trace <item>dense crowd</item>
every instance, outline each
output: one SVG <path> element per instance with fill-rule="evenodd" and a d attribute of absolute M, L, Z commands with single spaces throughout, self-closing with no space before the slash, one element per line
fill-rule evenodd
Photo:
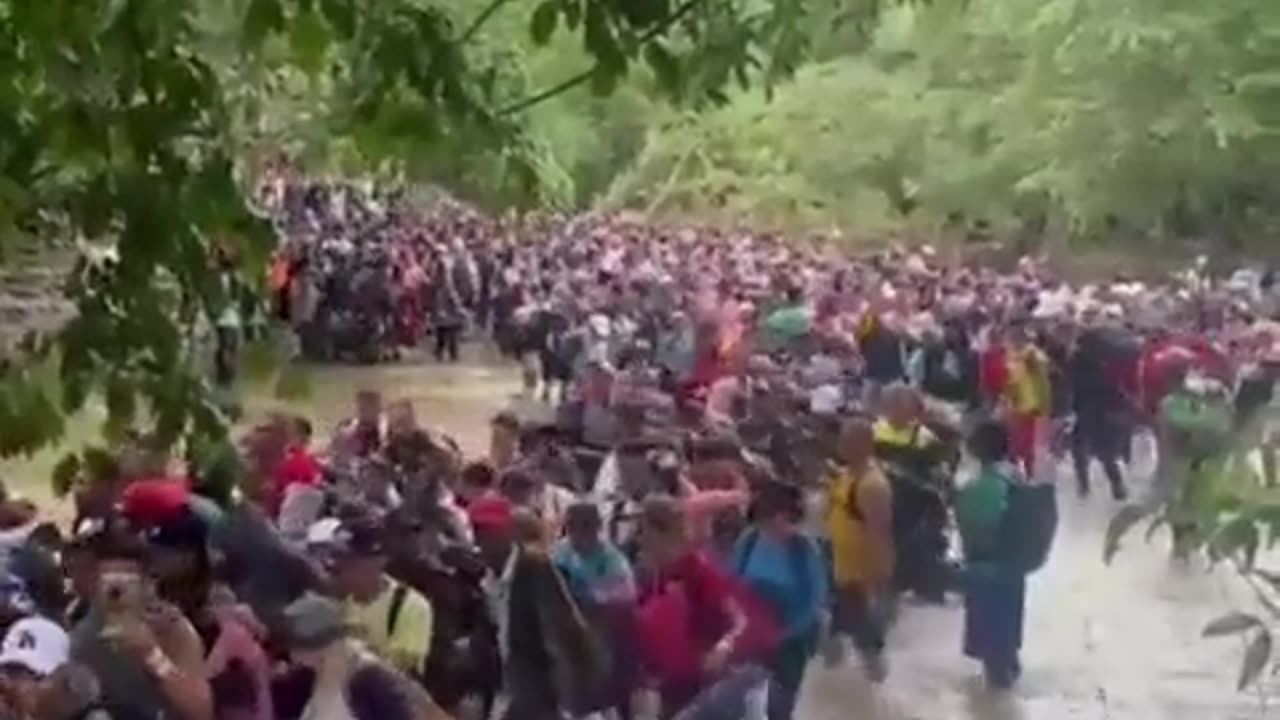
<path fill-rule="evenodd" d="M 927 248 L 858 259 L 765 234 L 651 226 L 616 216 L 489 219 L 446 202 L 430 213 L 407 211 L 402 200 L 349 184 L 279 182 L 263 192 L 285 236 L 272 279 L 277 309 L 312 357 L 377 359 L 432 336 L 438 357 L 456 359 L 463 329 L 524 365 L 527 395 L 550 400 L 545 417 L 505 412 L 492 419 L 488 452 L 469 457 L 448 434 L 418 419 L 412 403 L 360 390 L 351 417 L 319 442 L 307 417 L 274 416 L 245 431 L 236 451 L 175 457 L 145 436 L 133 437 L 86 471 L 76 495 L 76 520 L 65 535 L 18 496 L 0 502 L 6 632 L 0 651 L 3 718 L 394 720 L 398 718 L 657 718 L 790 719 L 813 658 L 840 666 L 851 647 L 868 679 L 884 679 L 900 603 L 961 601 L 965 622 L 960 647 L 998 691 L 1019 678 L 1027 578 L 1050 558 L 1056 523 L 1055 468 L 1070 455 L 1079 495 L 1088 496 L 1096 461 L 1116 502 L 1188 506 L 1205 464 L 1239 450 L 1261 450 L 1260 482 L 1275 480 L 1267 416 L 1280 363 L 1280 338 L 1270 321 L 1276 290 L 1270 273 L 1246 272 L 1218 281 L 1201 265 L 1156 285 L 1121 280 L 1074 288 L 1028 260 L 1011 273 L 940 263 Z M 1174 512 L 1170 522 L 1183 554 L 1197 518 Z M 1138 494 L 1127 476 L 1152 475 Z"/>

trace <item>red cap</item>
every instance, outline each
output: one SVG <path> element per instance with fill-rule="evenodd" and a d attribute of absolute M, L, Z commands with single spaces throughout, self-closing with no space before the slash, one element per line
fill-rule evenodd
<path fill-rule="evenodd" d="M 179 516 L 187 506 L 190 495 L 190 491 L 185 480 L 165 477 L 159 477 L 134 481 L 127 486 L 121 495 L 121 511 L 133 524 L 141 526 L 152 526 L 165 523 Z"/>

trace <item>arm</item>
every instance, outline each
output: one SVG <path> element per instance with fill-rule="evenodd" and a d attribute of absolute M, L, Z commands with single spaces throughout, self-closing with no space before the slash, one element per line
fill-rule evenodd
<path fill-rule="evenodd" d="M 206 678 L 205 657 L 203 644 L 191 624 L 174 609 L 169 608 L 155 624 L 160 625 L 156 634 L 156 642 L 144 656 L 144 667 L 157 681 L 161 690 L 175 710 L 186 720 L 213 720 L 213 700 L 210 686 Z"/>
<path fill-rule="evenodd" d="M 887 582 L 891 573 L 892 559 L 891 555 L 892 521 L 892 497 L 887 484 L 882 480 L 860 482 L 857 493 L 857 503 L 862 516 L 862 521 L 868 531 L 883 540 L 884 556 L 876 559 L 881 582 Z"/>

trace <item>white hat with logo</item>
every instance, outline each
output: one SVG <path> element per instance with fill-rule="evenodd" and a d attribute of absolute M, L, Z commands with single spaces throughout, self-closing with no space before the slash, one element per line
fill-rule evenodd
<path fill-rule="evenodd" d="M 47 676 L 66 663 L 69 657 L 70 643 L 68 634 L 57 624 L 47 619 L 38 617 L 27 617 L 13 624 L 5 635 L 0 647 L 0 668 L 8 666 L 19 666 L 39 676 Z"/>

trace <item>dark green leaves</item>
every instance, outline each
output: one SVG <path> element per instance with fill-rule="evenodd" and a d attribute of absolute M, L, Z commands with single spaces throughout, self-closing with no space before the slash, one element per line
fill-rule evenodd
<path fill-rule="evenodd" d="M 1250 641 L 1243 658 L 1237 685 L 1237 690 L 1243 690 L 1253 684 L 1270 661 L 1273 649 L 1273 639 L 1271 633 L 1265 629 L 1259 629 Z"/>
<path fill-rule="evenodd" d="M 258 49 L 266 38 L 271 35 L 282 31 L 285 23 L 285 14 L 280 0 L 250 0 L 243 22 L 242 39 L 247 49 L 254 50 Z"/>
<path fill-rule="evenodd" d="M 1147 515 L 1146 510 L 1136 505 L 1126 505 L 1115 514 L 1108 525 L 1104 537 L 1103 559 L 1105 563 L 1110 563 L 1119 549 L 1122 538 L 1128 533 L 1131 528 Z"/>
<path fill-rule="evenodd" d="M 1254 615 L 1238 612 L 1233 612 L 1216 619 L 1207 624 L 1202 632 L 1202 636 L 1207 638 L 1238 634 L 1261 626 L 1261 621 Z"/>
<path fill-rule="evenodd" d="M 545 0 L 535 8 L 530 20 L 530 34 L 534 42 L 538 45 L 545 45 L 554 33 L 561 14 L 561 0 Z"/>
<path fill-rule="evenodd" d="M 678 97 L 682 82 L 681 70 L 678 61 L 661 41 L 655 40 L 646 45 L 644 53 L 646 61 L 653 72 L 661 88 L 671 96 Z"/>
<path fill-rule="evenodd" d="M 293 20 L 289 31 L 290 45 L 295 59 L 301 69 L 314 74 L 323 69 L 330 40 L 330 31 L 322 17 L 315 10 L 301 10 Z"/>

